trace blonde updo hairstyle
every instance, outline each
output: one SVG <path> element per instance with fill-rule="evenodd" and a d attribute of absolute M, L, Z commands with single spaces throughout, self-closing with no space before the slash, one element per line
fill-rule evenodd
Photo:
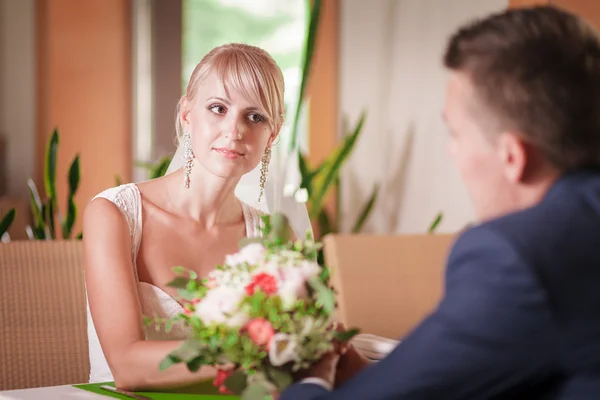
<path fill-rule="evenodd" d="M 176 133 L 179 141 L 183 135 L 182 117 L 182 101 L 187 98 L 191 108 L 195 100 L 200 83 L 212 72 L 216 73 L 220 82 L 227 94 L 233 91 L 238 92 L 248 100 L 256 104 L 260 113 L 264 115 L 274 135 L 278 133 L 283 123 L 284 115 L 284 80 L 281 70 L 272 57 L 263 49 L 246 44 L 232 43 L 219 46 L 207 53 L 195 68 L 191 75 L 185 94 L 179 101 L 176 111 Z"/>

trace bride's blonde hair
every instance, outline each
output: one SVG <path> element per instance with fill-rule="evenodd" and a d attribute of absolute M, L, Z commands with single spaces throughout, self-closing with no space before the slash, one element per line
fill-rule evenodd
<path fill-rule="evenodd" d="M 276 133 L 283 123 L 284 113 L 284 81 L 282 72 L 274 60 L 265 50 L 251 45 L 236 43 L 230 43 L 215 48 L 205 55 L 192 72 L 185 94 L 179 101 L 176 111 L 176 127 L 177 139 L 181 138 L 183 131 L 181 120 L 181 105 L 184 98 L 193 103 L 197 94 L 199 84 L 212 72 L 216 73 L 221 84 L 227 93 L 232 90 L 240 93 L 248 100 L 254 102 L 265 117 L 272 131 Z"/>

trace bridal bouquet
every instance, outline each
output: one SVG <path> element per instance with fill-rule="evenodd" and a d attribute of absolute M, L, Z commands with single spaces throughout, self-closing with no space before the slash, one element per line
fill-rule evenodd
<path fill-rule="evenodd" d="M 189 370 L 196 371 L 204 364 L 217 367 L 218 373 L 214 383 L 222 393 L 240 394 L 244 400 L 262 399 L 270 394 L 280 392 L 292 382 L 292 373 L 309 366 L 333 349 L 335 341 L 347 341 L 359 331 L 353 330 L 341 333 L 332 328 L 335 305 L 335 294 L 329 286 L 329 270 L 315 261 L 319 244 L 312 241 L 308 234 L 306 240 L 290 241 L 291 230 L 284 215 L 263 216 L 262 237 L 244 240 L 238 253 L 227 256 L 224 265 L 219 266 L 204 279 L 199 279 L 195 273 L 179 268 L 175 269 L 177 276 L 169 285 L 178 289 L 179 295 L 186 300 L 185 311 L 173 319 L 160 321 L 152 320 L 157 329 L 170 329 L 174 323 L 182 323 L 191 328 L 192 336 L 162 361 L 160 368 L 165 369 L 176 363 L 186 363 Z"/>

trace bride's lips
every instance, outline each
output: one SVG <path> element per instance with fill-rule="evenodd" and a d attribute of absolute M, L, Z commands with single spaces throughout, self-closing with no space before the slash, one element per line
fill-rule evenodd
<path fill-rule="evenodd" d="M 229 159 L 236 159 L 243 156 L 244 154 L 234 150 L 226 148 L 215 148 L 214 150 L 216 151 L 225 157 Z"/>

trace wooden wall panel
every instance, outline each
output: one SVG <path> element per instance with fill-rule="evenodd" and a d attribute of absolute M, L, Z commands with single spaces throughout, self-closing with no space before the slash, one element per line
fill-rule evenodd
<path fill-rule="evenodd" d="M 37 0 L 37 121 L 36 138 L 37 158 L 36 173 L 39 189 L 43 187 L 42 175 L 46 143 L 54 126 L 59 128 L 61 137 L 57 170 L 59 206 L 64 207 L 67 188 L 66 177 L 69 165 L 75 154 L 79 153 L 81 158 L 81 181 L 77 202 L 81 213 L 88 201 L 98 192 L 114 185 L 117 173 L 126 181 L 131 180 L 132 70 L 132 58 L 131 43 L 132 29 L 131 0 Z M 78 217 L 77 231 L 82 226 Z"/>
<path fill-rule="evenodd" d="M 509 8 L 525 7 L 535 5 L 546 5 L 550 3 L 550 0 L 509 0 Z"/>
<path fill-rule="evenodd" d="M 600 29 L 600 1 L 596 0 L 552 0 L 551 4 L 564 8 L 573 12 L 579 15 L 588 21 L 588 22 L 596 27 L 596 29 Z"/>

